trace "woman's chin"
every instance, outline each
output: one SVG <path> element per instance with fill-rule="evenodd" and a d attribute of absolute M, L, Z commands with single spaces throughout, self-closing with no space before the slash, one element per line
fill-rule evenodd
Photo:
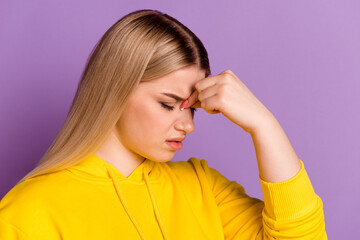
<path fill-rule="evenodd" d="M 162 155 L 162 156 L 153 157 L 149 158 L 148 159 L 155 162 L 167 162 L 171 160 L 174 156 L 175 155 L 175 151 L 171 151 L 170 153 Z"/>

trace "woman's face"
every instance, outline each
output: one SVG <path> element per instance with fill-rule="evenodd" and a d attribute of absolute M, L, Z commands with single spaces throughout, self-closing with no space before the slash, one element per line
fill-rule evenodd
<path fill-rule="evenodd" d="M 197 65 L 192 65 L 178 70 L 160 78 L 146 82 L 141 82 L 132 95 L 131 95 L 122 115 L 116 125 L 116 134 L 123 146 L 137 159 L 141 159 L 145 158 L 159 162 L 165 162 L 172 159 L 176 150 L 167 144 L 166 140 L 177 137 L 183 137 L 187 134 L 193 132 L 195 128 L 193 120 L 194 112 L 193 108 L 185 108 L 182 112 L 179 107 L 184 100 L 177 100 L 167 95 L 175 95 L 183 99 L 187 99 L 195 89 L 195 83 L 201 79 L 205 78 L 205 71 L 198 69 Z"/>

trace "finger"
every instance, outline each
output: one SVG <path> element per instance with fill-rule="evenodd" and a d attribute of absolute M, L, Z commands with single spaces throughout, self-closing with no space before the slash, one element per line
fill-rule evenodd
<path fill-rule="evenodd" d="M 217 75 L 214 75 L 200 80 L 195 84 L 195 88 L 196 88 L 198 92 L 200 92 L 207 88 L 212 86 L 216 84 L 219 79 L 217 79 L 221 76 Z"/>
<path fill-rule="evenodd" d="M 218 105 L 218 97 L 214 95 L 212 96 L 207 98 L 202 101 L 203 109 L 207 112 L 211 114 L 217 114 L 221 112 Z"/>
<path fill-rule="evenodd" d="M 215 84 L 205 89 L 198 94 L 198 97 L 197 97 L 200 102 L 202 102 L 206 99 L 218 94 L 219 89 L 218 91 L 220 85 L 219 84 Z"/>
<path fill-rule="evenodd" d="M 201 108 L 201 102 L 199 101 L 197 101 L 192 105 L 188 107 L 195 108 Z"/>
<path fill-rule="evenodd" d="M 188 99 L 187 99 L 181 104 L 180 109 L 191 107 L 195 108 L 196 107 L 200 107 L 202 106 L 195 103 L 198 101 L 198 93 L 196 89 L 195 92 L 194 90 Z"/>
<path fill-rule="evenodd" d="M 182 103 L 180 108 L 185 108 L 189 107 L 196 108 L 201 108 L 201 100 L 200 102 L 198 98 L 199 92 L 200 92 L 207 88 L 215 85 L 217 80 L 216 77 L 217 76 L 212 76 L 205 78 L 198 81 L 195 85 L 196 90 L 194 91 L 193 92 L 189 98 L 187 99 L 188 101 L 186 104 L 185 101 Z"/>

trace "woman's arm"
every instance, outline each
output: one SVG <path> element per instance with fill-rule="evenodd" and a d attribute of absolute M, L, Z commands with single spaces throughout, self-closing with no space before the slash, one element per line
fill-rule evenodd
<path fill-rule="evenodd" d="M 260 175 L 263 180 L 270 182 L 280 182 L 289 179 L 297 174 L 300 169 L 300 161 L 288 139 L 280 124 L 271 112 L 266 108 L 237 76 L 230 70 L 226 70 L 217 75 L 205 78 L 197 82 L 195 86 L 196 90 L 191 95 L 181 106 L 181 109 L 188 107 L 196 108 L 201 107 L 207 112 L 211 114 L 221 113 L 234 123 L 241 127 L 247 132 L 251 134 L 255 147 Z"/>
<path fill-rule="evenodd" d="M 264 125 L 257 128 L 254 131 L 250 133 L 252 137 L 256 153 L 260 178 L 267 182 L 281 182 L 289 179 L 296 175 L 299 171 L 301 166 L 300 161 L 288 138 L 280 124 L 275 118 L 270 118 L 264 122 Z"/>
<path fill-rule="evenodd" d="M 208 173 L 209 179 L 219 210 L 224 226 L 225 236 L 231 236 L 231 239 L 250 239 L 245 236 L 261 239 L 300 239 L 304 240 L 327 239 L 325 225 L 322 199 L 315 193 L 302 161 L 297 156 L 280 124 L 269 110 L 263 105 L 237 76 L 231 70 L 226 70 L 220 74 L 202 79 L 195 84 L 196 90 L 180 108 L 193 107 L 200 107 L 210 114 L 221 113 L 230 120 L 251 134 L 255 147 L 259 170 L 259 175 L 264 198 L 264 204 L 253 198 L 247 196 L 241 185 L 228 180 L 215 170 L 203 167 Z"/>

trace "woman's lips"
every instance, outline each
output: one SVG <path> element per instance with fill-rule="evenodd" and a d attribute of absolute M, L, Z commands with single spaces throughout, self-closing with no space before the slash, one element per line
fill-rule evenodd
<path fill-rule="evenodd" d="M 166 141 L 166 144 L 175 150 L 180 150 L 183 146 L 182 142 L 180 141 L 181 142 L 171 141 Z"/>
<path fill-rule="evenodd" d="M 185 136 L 181 136 L 183 137 L 178 137 L 167 139 L 167 141 L 175 141 L 180 142 L 185 140 Z"/>

